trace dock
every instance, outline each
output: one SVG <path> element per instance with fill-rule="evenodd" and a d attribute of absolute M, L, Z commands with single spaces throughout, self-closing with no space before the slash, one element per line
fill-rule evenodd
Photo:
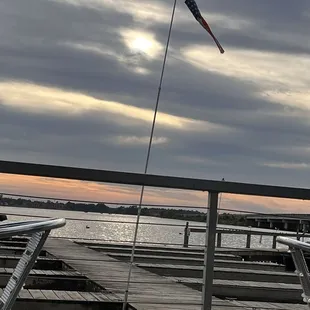
<path fill-rule="evenodd" d="M 55 310 L 60 309 L 121 309 L 127 282 L 129 253 L 130 249 L 128 245 L 107 243 L 99 244 L 83 242 L 79 243 L 64 239 L 48 238 L 42 251 L 22 290 L 17 298 L 16 309 L 28 306 Z M 201 259 L 203 252 L 199 249 L 195 249 L 179 247 L 169 248 L 150 246 L 138 246 L 129 292 L 129 310 L 201 310 L 201 296 L 203 263 Z M 236 252 L 226 253 L 223 248 L 216 252 L 213 288 L 213 310 L 265 310 L 269 309 L 288 310 L 307 310 L 307 305 L 303 304 L 301 296 L 302 291 L 297 277 L 294 273 L 285 271 L 285 265 L 271 262 L 246 261 Z M 4 287 L 26 244 L 27 238 L 17 237 L 10 240 L 0 240 L 0 288 Z"/>

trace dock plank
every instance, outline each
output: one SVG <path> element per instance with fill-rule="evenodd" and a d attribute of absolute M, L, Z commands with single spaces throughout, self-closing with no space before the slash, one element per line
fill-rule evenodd
<path fill-rule="evenodd" d="M 71 291 L 67 291 L 67 294 L 74 300 L 78 300 L 83 301 L 88 300 L 84 298 L 80 293 L 81 292 Z"/>
<path fill-rule="evenodd" d="M 262 282 L 279 282 L 283 283 L 300 284 L 299 279 L 296 274 L 292 272 L 276 271 L 255 270 L 247 269 L 240 269 L 225 267 L 214 267 L 214 279 L 240 280 Z M 162 264 L 158 263 L 156 264 L 148 263 L 136 263 L 135 265 L 139 267 L 162 276 L 177 276 L 195 278 L 203 278 L 203 267 L 201 266 L 176 265 L 170 264 Z"/>
<path fill-rule="evenodd" d="M 60 300 L 72 300 L 71 296 L 69 295 L 67 291 L 59 290 L 53 290 L 53 291 L 57 296 Z"/>
<path fill-rule="evenodd" d="M 34 299 L 32 295 L 30 294 L 29 290 L 25 289 L 22 289 L 19 293 L 18 298 L 23 299 Z"/>
<path fill-rule="evenodd" d="M 186 250 L 184 248 L 182 252 L 180 249 L 176 250 L 173 248 L 158 249 L 158 248 L 140 248 L 136 249 L 136 254 L 151 255 L 162 256 L 185 257 L 194 258 L 198 258 L 203 259 L 204 253 L 205 252 L 201 252 Z M 131 248 L 127 248 L 116 246 L 113 247 L 109 246 L 96 245 L 92 245 L 88 247 L 97 251 L 109 253 L 114 253 L 118 254 L 121 253 L 126 254 L 131 253 Z M 228 260 L 233 260 L 240 261 L 243 259 L 239 256 L 230 254 L 215 253 L 215 259 Z"/>
<path fill-rule="evenodd" d="M 81 296 L 86 300 L 91 301 L 99 301 L 101 300 L 97 298 L 96 295 L 91 294 L 93 293 L 87 292 L 80 292 Z"/>
<path fill-rule="evenodd" d="M 46 299 L 45 295 L 40 291 L 42 290 L 31 289 L 33 290 L 29 290 L 29 292 L 33 297 L 35 299 Z"/>
<path fill-rule="evenodd" d="M 196 266 L 202 266 L 204 262 L 203 258 L 192 258 L 168 256 L 146 255 L 141 254 L 137 254 L 135 257 L 135 263 L 153 263 L 160 262 L 163 264 L 183 265 Z M 227 267 L 243 269 L 259 270 L 278 271 L 284 271 L 285 267 L 276 263 L 256 262 L 247 261 L 229 260 L 216 259 L 214 263 L 214 267 Z M 112 253 L 108 252 L 106 253 L 109 257 L 126 262 L 130 262 L 130 254 L 122 253 Z"/>
<path fill-rule="evenodd" d="M 47 298 L 45 299 L 52 300 L 59 300 L 59 297 L 51 290 L 41 290 L 42 294 Z"/>

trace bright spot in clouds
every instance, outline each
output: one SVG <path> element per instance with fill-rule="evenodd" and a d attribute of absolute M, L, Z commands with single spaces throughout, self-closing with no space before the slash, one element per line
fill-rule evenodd
<path fill-rule="evenodd" d="M 154 34 L 136 30 L 124 29 L 120 32 L 125 44 L 130 51 L 135 54 L 136 53 L 140 53 L 150 58 L 154 58 L 158 57 L 162 49 L 162 45 L 156 40 Z"/>
<path fill-rule="evenodd" d="M 136 40 L 135 38 L 131 44 L 131 47 L 133 51 L 137 51 L 137 52 L 141 51 L 146 53 L 151 50 L 152 46 L 153 45 L 151 41 L 143 37 L 137 37 Z"/>

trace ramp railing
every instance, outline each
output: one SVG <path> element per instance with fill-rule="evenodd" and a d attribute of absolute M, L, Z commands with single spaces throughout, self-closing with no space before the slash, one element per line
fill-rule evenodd
<path fill-rule="evenodd" d="M 307 303 L 310 309 L 310 277 L 308 267 L 303 252 L 310 252 L 310 244 L 296 240 L 285 237 L 278 237 L 277 242 L 288 246 L 294 262 L 296 270 L 296 274 L 298 275 L 303 291 L 302 295 L 304 303 Z"/>
<path fill-rule="evenodd" d="M 2 296 L 0 298 L 0 310 L 7 310 L 11 309 L 31 270 L 36 261 L 51 230 L 64 226 L 66 222 L 65 219 L 50 219 L 48 220 L 15 222 L 3 223 L 0 224 L 0 239 L 9 238 L 18 235 L 29 235 L 31 236 L 23 253 L 6 286 L 3 290 Z"/>

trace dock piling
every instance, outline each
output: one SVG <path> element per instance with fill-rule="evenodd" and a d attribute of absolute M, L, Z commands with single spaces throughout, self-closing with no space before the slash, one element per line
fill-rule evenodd
<path fill-rule="evenodd" d="M 276 249 L 277 243 L 277 236 L 275 236 L 277 235 L 273 236 L 273 241 L 272 248 L 275 249 Z"/>
<path fill-rule="evenodd" d="M 215 242 L 216 236 L 217 220 L 218 198 L 218 192 L 209 192 L 208 199 L 208 212 L 206 220 L 206 230 L 204 258 L 203 286 L 202 293 L 202 310 L 212 310 L 212 291 L 213 287 L 214 267 Z"/>
<path fill-rule="evenodd" d="M 251 233 L 249 233 L 247 234 L 246 243 L 246 248 L 250 248 L 251 246 Z"/>
<path fill-rule="evenodd" d="M 222 239 L 222 233 L 217 233 L 217 247 L 220 248 L 221 247 Z"/>
<path fill-rule="evenodd" d="M 189 226 L 189 222 L 186 222 L 186 224 L 184 230 L 184 236 L 183 247 L 188 247 L 189 241 L 190 231 Z"/>

